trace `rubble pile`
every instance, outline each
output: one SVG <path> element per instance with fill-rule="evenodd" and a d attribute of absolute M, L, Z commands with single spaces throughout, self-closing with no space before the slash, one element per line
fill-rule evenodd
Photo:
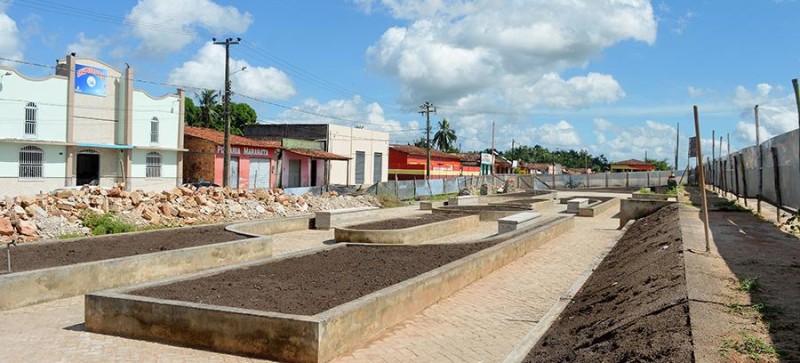
<path fill-rule="evenodd" d="M 7 197 L 0 201 L 0 241 L 5 242 L 13 241 L 24 242 L 68 236 L 88 235 L 90 231 L 82 225 L 82 216 L 89 212 L 101 214 L 111 213 L 117 218 L 140 227 L 176 226 L 239 220 L 276 218 L 325 210 L 369 206 L 380 206 L 378 199 L 372 195 L 341 196 L 334 192 L 328 192 L 316 197 L 310 193 L 300 196 L 284 194 L 280 188 L 249 190 L 215 187 L 179 187 L 163 192 L 126 191 L 122 185 L 111 188 L 85 186 L 79 189 L 63 189 L 35 196 Z"/>

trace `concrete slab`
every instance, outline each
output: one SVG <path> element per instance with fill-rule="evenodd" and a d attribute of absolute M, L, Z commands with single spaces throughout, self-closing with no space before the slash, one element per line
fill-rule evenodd
<path fill-rule="evenodd" d="M 306 230 L 310 229 L 314 227 L 315 217 L 313 213 L 304 215 L 282 218 L 269 219 L 238 223 L 227 225 L 226 230 L 243 235 L 256 236 L 270 236 L 276 234 L 283 233 Z"/>
<path fill-rule="evenodd" d="M 457 196 L 448 198 L 447 203 L 448 206 L 459 206 L 478 205 L 480 204 L 478 196 L 469 195 L 467 196 Z"/>
<path fill-rule="evenodd" d="M 498 219 L 498 234 L 501 234 L 510 232 L 529 227 L 536 223 L 537 219 L 541 217 L 541 213 L 535 212 L 522 212 L 506 217 Z"/>
<path fill-rule="evenodd" d="M 356 208 L 350 208 L 316 212 L 315 215 L 315 229 L 331 229 L 335 227 L 358 223 L 368 219 L 376 213 L 380 209 L 376 207 L 360 207 Z"/>
<path fill-rule="evenodd" d="M 582 208 L 586 208 L 589 204 L 589 199 L 585 198 L 574 198 L 567 201 L 567 212 L 569 213 L 573 213 L 577 214 L 580 210 Z"/>

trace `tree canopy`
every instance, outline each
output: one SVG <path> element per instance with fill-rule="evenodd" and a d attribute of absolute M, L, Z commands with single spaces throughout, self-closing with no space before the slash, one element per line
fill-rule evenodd
<path fill-rule="evenodd" d="M 204 90 L 199 94 L 195 93 L 199 106 L 197 106 L 191 98 L 186 98 L 185 103 L 185 124 L 189 126 L 202 127 L 215 129 L 219 131 L 224 131 L 224 108 L 223 104 L 219 102 L 219 96 L 218 92 L 211 90 Z M 231 118 L 231 133 L 235 135 L 243 135 L 243 130 L 245 126 L 257 123 L 257 113 L 252 107 L 245 103 L 230 102 Z"/>
<path fill-rule="evenodd" d="M 438 124 L 439 129 L 434 135 L 432 141 L 436 148 L 441 151 L 450 153 L 459 151 L 454 144 L 457 139 L 457 136 L 455 130 L 451 128 L 449 123 L 447 119 L 443 118 Z"/>

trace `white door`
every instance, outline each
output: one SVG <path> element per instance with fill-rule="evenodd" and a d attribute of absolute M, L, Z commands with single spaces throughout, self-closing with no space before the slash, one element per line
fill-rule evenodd
<path fill-rule="evenodd" d="M 251 189 L 255 188 L 264 189 L 270 188 L 270 160 L 261 158 L 250 158 L 249 183 Z"/>

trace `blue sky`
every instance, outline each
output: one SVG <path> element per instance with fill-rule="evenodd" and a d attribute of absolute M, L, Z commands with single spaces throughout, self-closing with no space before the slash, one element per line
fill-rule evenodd
<path fill-rule="evenodd" d="M 231 47 L 232 71 L 248 67 L 232 76 L 236 99 L 255 107 L 262 122 L 335 122 L 390 132 L 393 142 L 404 143 L 421 136 L 425 120 L 416 111 L 425 100 L 439 106 L 432 123 L 446 117 L 457 132 L 462 149 L 475 150 L 490 147 L 492 121 L 496 122 L 496 143 L 499 150 L 509 149 L 513 138 L 517 145 L 539 144 L 552 148 L 586 148 L 593 154 L 603 153 L 611 160 L 648 156 L 673 160 L 677 122 L 681 130 L 681 165 L 685 165 L 686 136 L 693 133 L 692 105 L 698 105 L 707 154 L 712 132 L 731 137 L 732 150 L 754 143 L 753 106 L 759 103 L 762 139 L 797 128 L 797 113 L 790 79 L 800 77 L 800 51 L 796 38 L 800 0 L 675 1 L 600 0 L 451 0 L 233 1 L 191 0 L 91 1 L 64 3 L 51 0 L 0 1 L 0 57 L 51 66 L 69 52 L 100 59 L 120 68 L 127 62 L 134 67 L 136 79 L 194 87 L 222 89 L 224 48 L 209 43 L 211 38 L 242 37 L 242 44 Z M 52 69 L 7 61 L 2 62 L 34 77 L 52 73 Z M 172 88 L 141 82 L 136 85 L 156 95 L 171 92 Z"/>

